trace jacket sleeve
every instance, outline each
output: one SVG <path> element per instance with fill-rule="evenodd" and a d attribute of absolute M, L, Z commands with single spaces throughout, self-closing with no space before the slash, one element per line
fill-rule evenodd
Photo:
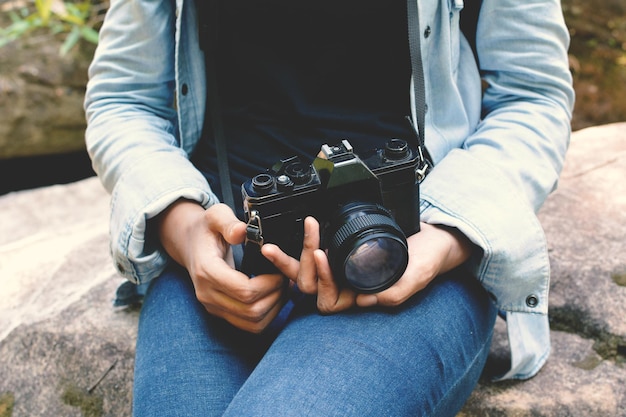
<path fill-rule="evenodd" d="M 574 96 L 567 55 L 569 37 L 558 0 L 484 0 L 477 27 L 477 48 L 481 75 L 486 86 L 482 102 L 482 118 L 476 129 L 465 141 L 461 148 L 453 150 L 441 159 L 422 184 L 422 219 L 427 222 L 445 224 L 458 228 L 480 248 L 469 265 L 488 291 L 495 297 L 498 307 L 508 311 L 548 314 L 549 265 L 545 237 L 535 214 L 547 196 L 556 186 L 570 137 L 570 122 Z"/>
<path fill-rule="evenodd" d="M 86 144 L 96 172 L 106 189 L 112 194 L 110 232 L 112 257 L 119 272 L 135 283 L 146 282 L 159 274 L 169 260 L 160 246 L 154 233 L 147 229 L 148 219 L 155 216 L 174 201 L 180 198 L 192 199 L 207 207 L 217 201 L 204 178 L 190 163 L 187 153 L 181 146 L 175 105 L 176 35 L 176 6 L 173 0 L 148 0 L 136 1 L 112 0 L 100 34 L 100 40 L 90 69 L 85 101 L 85 108 L 88 125 L 86 133 Z"/>

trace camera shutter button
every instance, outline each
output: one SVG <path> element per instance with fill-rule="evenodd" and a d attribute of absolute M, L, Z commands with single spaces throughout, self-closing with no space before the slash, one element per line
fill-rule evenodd
<path fill-rule="evenodd" d="M 280 191 L 288 191 L 294 188 L 294 184 L 291 180 L 287 175 L 281 175 L 276 178 L 276 182 L 277 188 Z"/>

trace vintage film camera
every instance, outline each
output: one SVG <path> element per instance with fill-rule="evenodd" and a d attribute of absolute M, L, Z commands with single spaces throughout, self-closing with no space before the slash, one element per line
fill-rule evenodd
<path fill-rule="evenodd" d="M 405 271 L 408 261 L 406 236 L 419 232 L 419 204 L 420 154 L 401 139 L 389 139 L 383 148 L 371 150 L 360 159 L 346 139 L 334 146 L 323 145 L 320 152 L 310 165 L 296 157 L 280 160 L 266 172 L 257 175 L 242 185 L 243 202 L 247 225 L 247 236 L 241 270 L 251 276 L 276 272 L 276 268 L 261 254 L 260 247 L 265 243 L 274 243 L 291 256 L 298 259 L 302 249 L 304 217 L 313 216 L 320 222 L 321 247 L 326 250 L 334 277 L 340 285 L 346 285 L 361 293 L 379 292 L 393 285 Z"/>

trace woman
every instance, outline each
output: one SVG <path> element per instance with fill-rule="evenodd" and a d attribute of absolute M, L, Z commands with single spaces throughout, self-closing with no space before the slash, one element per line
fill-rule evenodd
<path fill-rule="evenodd" d="M 88 121 L 86 140 L 97 173 L 111 195 L 111 249 L 118 271 L 137 284 L 151 283 L 142 310 L 138 335 L 133 407 L 135 415 L 355 415 L 455 415 L 474 388 L 486 360 L 497 309 L 506 317 L 511 345 L 511 369 L 500 378 L 526 379 L 536 374 L 548 358 L 550 343 L 547 317 L 549 268 L 545 239 L 535 213 L 556 184 L 569 139 L 573 93 L 567 61 L 568 35 L 558 1 L 483 0 L 476 31 L 476 59 L 459 25 L 463 0 L 419 0 L 411 29 L 419 31 L 424 87 L 412 76 L 407 25 L 407 3 L 346 1 L 303 4 L 284 1 L 218 1 L 219 16 L 205 11 L 191 0 L 112 1 L 92 66 L 85 105 Z M 407 237 L 409 258 L 406 271 L 392 287 L 374 294 L 359 293 L 336 283 L 320 244 L 318 221 L 310 217 L 305 220 L 302 252 L 298 260 L 274 244 L 263 245 L 262 252 L 281 272 L 250 277 L 236 270 L 230 248 L 244 242 L 246 231 L 238 200 L 233 209 L 221 203 L 217 158 L 209 121 L 204 121 L 207 100 L 205 61 L 217 67 L 220 107 L 234 196 L 242 183 L 281 158 L 296 154 L 310 159 L 324 143 L 348 137 L 357 152 L 381 145 L 387 137 L 407 138 L 413 134 L 404 117 L 423 123 L 426 147 L 435 166 L 420 184 L 421 231 Z M 414 92 L 425 95 L 424 119 Z M 206 37 L 217 41 L 216 48 L 205 48 Z"/>

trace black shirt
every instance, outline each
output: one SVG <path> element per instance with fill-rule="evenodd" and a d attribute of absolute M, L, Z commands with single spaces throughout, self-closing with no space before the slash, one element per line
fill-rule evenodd
<path fill-rule="evenodd" d="M 406 16 L 406 2 L 397 0 L 365 1 L 345 0 L 306 2 L 295 2 L 287 0 L 223 0 L 221 4 L 217 62 L 221 107 L 236 205 L 240 205 L 240 184 L 268 168 L 279 159 L 296 155 L 312 161 L 322 144 L 348 139 L 357 152 L 383 145 L 391 137 L 407 138 L 414 135 L 404 117 L 410 113 L 410 64 Z M 213 188 L 219 190 L 213 146 L 211 140 L 202 140 L 193 161 L 206 173 Z"/>

